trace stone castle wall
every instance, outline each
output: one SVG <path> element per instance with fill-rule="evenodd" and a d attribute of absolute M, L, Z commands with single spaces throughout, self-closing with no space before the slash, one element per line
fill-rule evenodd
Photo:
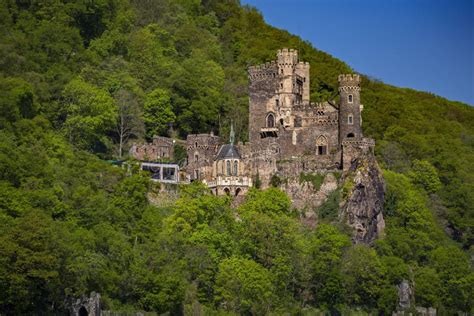
<path fill-rule="evenodd" d="M 187 136 L 186 143 L 186 147 L 188 159 L 188 163 L 186 167 L 186 170 L 191 180 L 198 180 L 209 179 L 212 177 L 213 169 L 213 162 L 216 155 L 221 144 L 221 140 L 220 137 L 210 134 L 191 134 Z"/>
<path fill-rule="evenodd" d="M 154 161 L 164 159 L 172 159 L 174 154 L 174 147 L 175 143 L 184 143 L 181 141 L 166 137 L 158 136 L 154 136 L 151 143 L 139 144 L 134 143 L 129 151 L 130 155 L 134 158 L 141 161 Z"/>

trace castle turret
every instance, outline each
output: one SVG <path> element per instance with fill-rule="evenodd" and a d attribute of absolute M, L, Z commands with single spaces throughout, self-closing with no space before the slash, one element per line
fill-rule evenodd
<path fill-rule="evenodd" d="M 278 129 L 281 127 L 286 128 L 292 125 L 291 118 L 293 107 L 297 105 L 305 104 L 309 104 L 310 92 L 309 86 L 310 84 L 309 75 L 310 67 L 309 63 L 298 61 L 298 50 L 284 48 L 278 51 L 276 61 L 257 66 L 253 66 L 248 69 L 250 82 L 249 91 L 249 141 L 258 147 L 260 139 L 271 137 L 278 137 Z"/>
<path fill-rule="evenodd" d="M 348 74 L 346 75 L 339 75 L 338 79 L 339 83 L 339 92 L 340 96 L 339 111 L 339 135 L 340 143 L 347 139 L 362 139 L 361 120 L 360 88 L 360 76 L 356 74 Z"/>

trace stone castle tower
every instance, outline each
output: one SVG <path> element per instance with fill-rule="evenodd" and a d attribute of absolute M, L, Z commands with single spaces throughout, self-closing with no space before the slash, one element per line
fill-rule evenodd
<path fill-rule="evenodd" d="M 339 83 L 339 88 L 338 88 L 340 97 L 339 108 L 339 128 L 340 134 L 339 136 L 341 144 L 343 140 L 353 138 L 358 139 L 362 138 L 361 121 L 360 85 L 360 75 L 348 75 L 339 75 L 338 79 Z"/>
<path fill-rule="evenodd" d="M 316 103 L 310 103 L 310 64 L 298 60 L 298 51 L 291 49 L 282 49 L 277 52 L 276 60 L 259 66 L 249 67 L 249 144 L 253 157 L 261 155 L 263 151 L 276 153 L 274 160 L 293 160 L 298 157 L 305 160 L 305 169 L 309 165 L 314 166 L 309 170 L 334 169 L 340 169 L 349 165 L 358 147 L 370 147 L 373 142 L 363 139 L 361 124 L 361 119 L 360 76 L 356 74 L 345 74 L 338 76 L 340 98 L 338 103 L 331 101 Z M 261 163 L 253 167 L 262 170 Z"/>
<path fill-rule="evenodd" d="M 249 74 L 250 81 L 249 92 L 249 142 L 259 142 L 261 132 L 265 136 L 272 136 L 273 129 L 279 124 L 285 127 L 289 127 L 293 123 L 291 120 L 292 109 L 294 105 L 308 104 L 310 95 L 309 85 L 310 81 L 309 73 L 310 69 L 309 63 L 301 62 L 298 61 L 298 51 L 291 49 L 280 49 L 277 54 L 277 60 L 259 66 L 249 67 Z M 261 131 L 261 128 L 268 128 L 268 131 Z"/>

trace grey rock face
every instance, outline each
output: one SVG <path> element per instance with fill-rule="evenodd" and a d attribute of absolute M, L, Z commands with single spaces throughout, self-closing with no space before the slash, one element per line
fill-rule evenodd
<path fill-rule="evenodd" d="M 100 293 L 92 292 L 89 297 L 83 295 L 79 298 L 71 303 L 70 308 L 70 315 L 75 316 L 81 316 L 85 315 L 96 316 L 100 316 L 101 314 L 100 297 L 101 299 Z"/>
<path fill-rule="evenodd" d="M 399 308 L 404 309 L 406 309 L 410 307 L 410 302 L 412 294 L 412 291 L 409 284 L 407 280 L 403 280 L 398 286 L 399 307 Z"/>
<path fill-rule="evenodd" d="M 385 188 L 385 184 L 382 173 L 377 163 L 373 154 L 366 154 L 356 159 L 351 165 L 349 171 L 344 174 L 343 195 L 340 207 L 340 219 L 345 221 L 354 231 L 352 239 L 354 243 L 359 243 L 372 244 L 375 239 L 382 233 L 385 227 L 385 223 L 383 217 L 383 208 Z"/>
<path fill-rule="evenodd" d="M 326 201 L 328 196 L 335 190 L 337 189 L 337 181 L 333 173 L 328 173 L 324 175 L 324 180 L 319 189 L 316 191 L 311 182 L 300 182 L 298 177 L 289 178 L 289 182 L 281 187 L 290 198 L 292 202 L 292 207 L 297 209 L 304 210 L 303 222 L 310 227 L 315 227 L 317 223 L 317 214 L 315 213 L 315 209 L 322 205 Z"/>

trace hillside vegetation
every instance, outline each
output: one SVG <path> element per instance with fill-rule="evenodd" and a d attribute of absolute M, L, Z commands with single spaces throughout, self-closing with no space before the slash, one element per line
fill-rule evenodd
<path fill-rule="evenodd" d="M 312 101 L 337 99 L 337 75 L 354 72 L 345 64 L 295 36 L 267 25 L 258 11 L 233 0 L 96 0 L 60 1 L 8 0 L 0 2 L 0 207 L 0 314 L 43 314 L 64 312 L 69 298 L 93 291 L 101 293 L 105 309 L 154 311 L 158 313 L 253 314 L 314 312 L 318 310 L 342 311 L 356 309 L 389 314 L 397 304 L 397 285 L 405 278 L 416 285 L 415 296 L 417 306 L 434 306 L 442 313 L 473 312 L 474 275 L 469 257 L 473 255 L 474 195 L 474 108 L 419 91 L 397 88 L 364 77 L 362 90 L 364 135 L 376 138 L 377 159 L 384 169 L 387 186 L 386 210 L 387 234 L 372 247 L 351 245 L 345 228 L 325 220 L 314 231 L 302 225 L 288 198 L 280 190 L 253 191 L 236 211 L 230 207 L 230 199 L 211 196 L 198 184 L 179 188 L 180 198 L 160 208 L 149 203 L 148 195 L 160 199 L 156 188 L 146 177 L 133 171 L 131 175 L 102 161 L 125 157 L 130 142 L 149 139 L 156 134 L 183 138 L 188 133 L 213 131 L 226 137 L 231 119 L 242 142 L 247 139 L 248 100 L 246 66 L 273 60 L 277 49 L 288 47 L 300 50 L 300 59 L 311 63 Z"/>

